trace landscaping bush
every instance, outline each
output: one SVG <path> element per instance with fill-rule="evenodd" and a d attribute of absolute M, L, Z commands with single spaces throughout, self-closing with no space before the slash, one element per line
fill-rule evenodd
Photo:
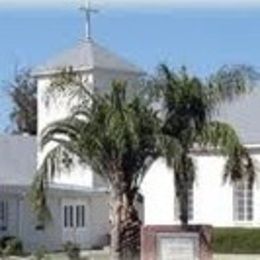
<path fill-rule="evenodd" d="M 215 228 L 213 232 L 213 249 L 214 253 L 240 254 L 260 254 L 260 229 L 240 228 Z"/>
<path fill-rule="evenodd" d="M 46 250 L 44 246 L 39 247 L 33 254 L 33 258 L 31 259 L 36 260 L 42 260 L 46 259 L 47 250 Z"/>
<path fill-rule="evenodd" d="M 64 245 L 64 249 L 69 259 L 70 260 L 79 260 L 80 258 L 80 249 L 79 245 L 76 244 L 69 241 L 70 242 L 68 242 Z"/>
<path fill-rule="evenodd" d="M 18 238 L 11 236 L 6 236 L 0 239 L 0 246 L 1 252 L 7 255 L 22 255 L 23 251 L 23 246 L 21 240 L 18 239 Z"/>

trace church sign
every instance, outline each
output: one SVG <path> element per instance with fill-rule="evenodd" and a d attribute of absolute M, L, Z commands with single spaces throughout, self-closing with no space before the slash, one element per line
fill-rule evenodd
<path fill-rule="evenodd" d="M 156 242 L 157 246 L 156 251 L 157 249 L 157 259 L 160 260 L 198 260 L 198 247 L 199 237 L 197 233 L 158 233 L 157 236 L 157 240 Z"/>
<path fill-rule="evenodd" d="M 211 241 L 212 239 L 212 229 L 208 226 L 189 226 L 185 227 L 177 226 L 145 226 L 142 230 L 141 260 L 208 260 L 212 259 Z"/>

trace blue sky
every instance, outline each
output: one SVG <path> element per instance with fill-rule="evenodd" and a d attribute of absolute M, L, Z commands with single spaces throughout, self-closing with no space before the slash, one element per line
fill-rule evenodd
<path fill-rule="evenodd" d="M 146 71 L 152 71 L 161 62 L 166 62 L 173 67 L 187 66 L 189 70 L 204 77 L 217 70 L 223 64 L 245 64 L 252 65 L 258 68 L 260 64 L 260 8 L 245 8 L 229 9 L 221 8 L 216 9 L 206 8 L 184 8 L 134 9 L 125 8 L 103 9 L 93 19 L 94 38 L 101 44 L 143 67 Z M 83 36 L 84 25 L 82 16 L 76 8 L 55 8 L 51 9 L 27 8 L 0 9 L 0 105 L 0 131 L 4 131 L 8 126 L 8 115 L 10 107 L 3 82 L 10 80 L 14 73 L 16 66 L 22 67 L 27 66 L 31 67 L 44 61 L 48 58 L 73 45 Z"/>

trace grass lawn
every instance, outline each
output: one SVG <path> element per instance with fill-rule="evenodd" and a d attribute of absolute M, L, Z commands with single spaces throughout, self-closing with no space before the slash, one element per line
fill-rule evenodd
<path fill-rule="evenodd" d="M 99 250 L 101 251 L 82 251 L 81 254 L 82 260 L 107 260 L 109 259 L 108 255 L 108 251 L 103 251 Z M 68 260 L 68 259 L 65 253 L 56 253 L 54 254 L 49 254 L 43 259 L 41 260 Z M 6 260 L 36 260 L 36 258 L 32 256 L 24 257 L 9 256 Z"/>

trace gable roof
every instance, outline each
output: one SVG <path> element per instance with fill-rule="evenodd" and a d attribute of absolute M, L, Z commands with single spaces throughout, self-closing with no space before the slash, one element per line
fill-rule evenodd
<path fill-rule="evenodd" d="M 125 59 L 110 51 L 98 44 L 94 41 L 90 39 L 88 41 L 87 39 L 81 41 L 74 47 L 65 51 L 53 58 L 47 61 L 46 63 L 35 68 L 32 73 L 35 76 L 40 76 L 54 74 L 65 68 L 72 67 L 76 71 L 87 71 L 95 69 L 99 69 L 120 71 L 137 74 L 143 74 L 142 70 L 135 65 L 129 62 Z"/>
<path fill-rule="evenodd" d="M 36 138 L 31 136 L 13 136 L 15 135 L 6 136 L 2 135 L 4 136 L 0 136 L 0 185 L 15 185 L 24 186 L 31 185 L 33 177 L 36 172 L 37 154 L 37 149 Z"/>
<path fill-rule="evenodd" d="M 256 86 L 250 93 L 243 96 L 239 97 L 231 102 L 223 104 L 219 109 L 216 118 L 222 121 L 226 122 L 230 124 L 234 127 L 242 141 L 246 145 L 260 145 L 260 116 L 259 118 L 260 110 L 260 86 Z"/>

